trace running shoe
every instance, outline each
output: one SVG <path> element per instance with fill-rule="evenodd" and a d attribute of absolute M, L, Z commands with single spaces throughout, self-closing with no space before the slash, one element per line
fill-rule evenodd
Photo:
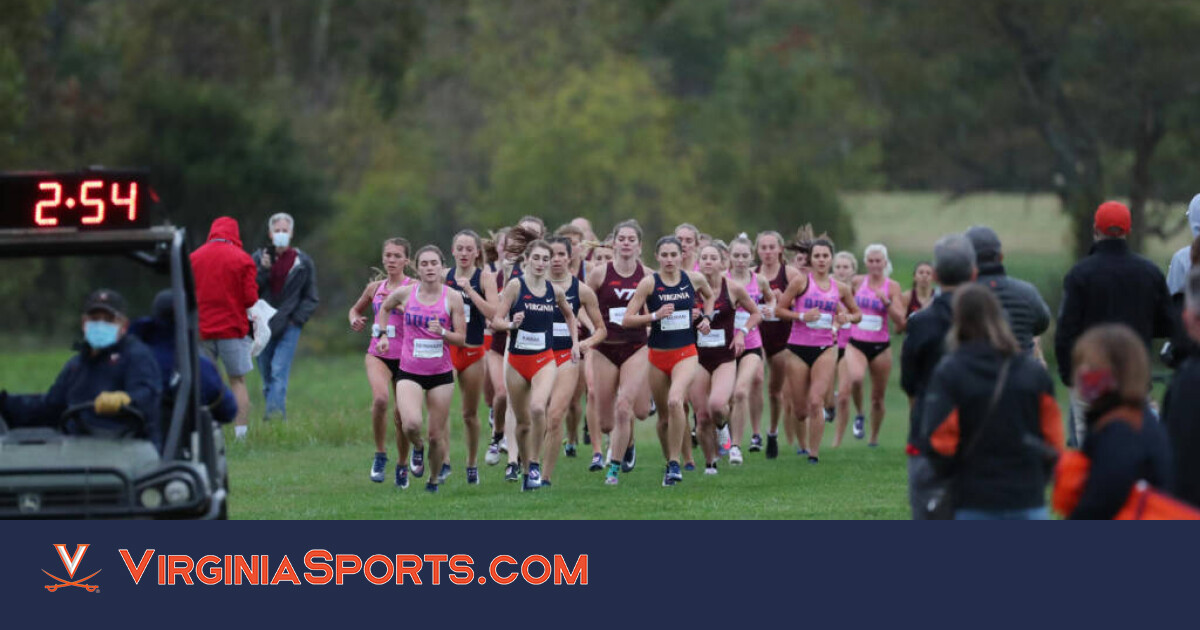
<path fill-rule="evenodd" d="M 577 457 L 577 449 L 575 443 L 568 443 L 564 445 L 564 454 L 566 457 L 573 458 Z"/>
<path fill-rule="evenodd" d="M 466 472 L 467 483 L 470 485 L 477 485 L 480 483 L 478 469 L 477 467 L 467 467 Z"/>
<path fill-rule="evenodd" d="M 439 486 L 431 480 L 431 481 L 427 482 L 425 486 L 425 491 L 428 493 L 438 493 Z"/>
<path fill-rule="evenodd" d="M 683 480 L 683 476 L 680 470 L 680 465 L 676 462 L 668 462 L 668 473 L 674 480 L 678 482 Z"/>
<path fill-rule="evenodd" d="M 706 475 L 717 475 L 718 473 L 717 465 L 716 461 L 706 465 L 704 473 Z"/>
<path fill-rule="evenodd" d="M 763 448 L 763 441 L 761 435 L 757 434 L 753 434 L 748 450 L 751 452 L 760 452 Z"/>
<path fill-rule="evenodd" d="M 619 483 L 618 474 L 620 467 L 617 463 L 610 463 L 605 479 L 605 485 L 616 485 Z"/>
<path fill-rule="evenodd" d="M 826 423 L 833 423 L 835 419 L 836 415 L 836 409 L 832 407 L 828 407 L 824 409 L 824 418 Z"/>
<path fill-rule="evenodd" d="M 424 475 L 424 451 L 423 450 L 413 450 L 412 455 L 411 469 L 413 476 L 420 478 Z"/>
<path fill-rule="evenodd" d="M 676 481 L 671 474 L 669 464 L 665 472 L 662 484 L 665 487 L 671 487 L 675 485 Z"/>
<path fill-rule="evenodd" d="M 778 444 L 777 435 L 772 434 L 768 434 L 765 453 L 766 459 L 775 459 L 778 455 Z"/>
<path fill-rule="evenodd" d="M 395 486 L 401 489 L 407 489 L 409 486 L 409 474 L 408 467 L 403 465 L 398 464 L 395 469 Z"/>
<path fill-rule="evenodd" d="M 502 436 L 499 441 L 498 444 L 499 451 L 503 453 L 508 453 L 507 443 L 506 438 Z"/>
<path fill-rule="evenodd" d="M 549 488 L 552 486 L 551 481 L 550 479 L 542 479 L 540 483 L 540 487 L 543 488 Z"/>
<path fill-rule="evenodd" d="M 727 424 L 719 429 L 718 434 L 719 451 L 721 456 L 724 456 L 728 454 L 731 444 L 731 436 L 728 424 Z"/>
<path fill-rule="evenodd" d="M 688 462 L 684 465 L 683 470 L 689 471 L 693 471 L 695 470 L 695 466 L 694 462 Z"/>
<path fill-rule="evenodd" d="M 385 475 L 385 469 L 387 461 L 387 457 L 386 453 L 376 453 L 374 459 L 370 474 L 370 479 L 372 482 L 379 483 L 383 482 Z"/>
<path fill-rule="evenodd" d="M 809 455 L 807 459 L 808 463 L 811 464 L 817 464 L 819 463 L 819 459 L 817 456 Z"/>
<path fill-rule="evenodd" d="M 657 412 L 657 408 L 656 403 L 652 398 L 650 402 L 649 412 L 648 412 L 650 416 L 654 416 Z"/>
<path fill-rule="evenodd" d="M 521 480 L 518 466 L 514 463 L 509 463 L 506 467 L 504 477 L 505 481 L 514 482 Z"/>
<path fill-rule="evenodd" d="M 863 414 L 859 414 L 855 416 L 853 423 L 853 434 L 856 439 L 863 439 L 865 436 L 865 420 Z"/>
<path fill-rule="evenodd" d="M 797 448 L 796 453 L 797 456 L 805 456 L 809 454 L 808 450 L 804 448 Z"/>
<path fill-rule="evenodd" d="M 594 453 L 591 462 L 589 466 L 589 471 L 593 472 L 601 470 L 604 468 L 603 460 L 603 456 L 598 453 Z"/>
<path fill-rule="evenodd" d="M 536 464 L 531 464 L 529 471 L 524 477 L 521 488 L 522 492 L 537 490 L 541 487 L 541 477 L 539 468 Z"/>
<path fill-rule="evenodd" d="M 497 465 L 500 460 L 500 453 L 497 439 L 493 437 L 493 440 L 488 447 L 485 457 L 485 463 L 492 466 Z"/>
<path fill-rule="evenodd" d="M 444 463 L 442 466 L 438 476 L 439 483 L 444 482 L 452 473 L 452 468 L 450 464 Z"/>
<path fill-rule="evenodd" d="M 631 443 L 625 452 L 621 464 L 621 471 L 627 473 L 632 471 L 636 465 L 636 446 Z"/>
<path fill-rule="evenodd" d="M 729 463 L 732 465 L 741 465 L 743 462 L 743 456 L 739 446 L 733 445 L 729 451 Z"/>

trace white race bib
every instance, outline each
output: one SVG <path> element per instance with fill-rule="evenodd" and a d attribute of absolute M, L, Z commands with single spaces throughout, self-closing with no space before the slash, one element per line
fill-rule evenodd
<path fill-rule="evenodd" d="M 661 320 L 661 330 L 666 331 L 676 331 L 689 329 L 691 325 L 691 310 L 684 310 L 682 311 L 677 311 L 666 317 Z"/>
<path fill-rule="evenodd" d="M 626 307 L 614 307 L 609 310 L 609 322 L 621 327 L 627 309 Z"/>
<path fill-rule="evenodd" d="M 700 335 L 697 340 L 697 346 L 705 348 L 722 348 L 726 347 L 725 333 L 724 329 L 713 329 L 707 334 Z"/>
<path fill-rule="evenodd" d="M 750 313 L 745 311 L 737 311 L 735 315 L 735 329 L 745 328 L 748 321 L 750 317 Z"/>
<path fill-rule="evenodd" d="M 518 330 L 515 348 L 518 350 L 536 352 L 546 350 L 545 339 L 545 335 L 541 333 L 535 333 L 523 330 Z"/>
<path fill-rule="evenodd" d="M 570 332 L 568 327 L 565 322 L 553 322 L 553 336 L 558 337 L 570 337 Z"/>
<path fill-rule="evenodd" d="M 862 319 L 858 325 L 859 330 L 870 332 L 877 332 L 883 329 L 883 320 L 882 316 L 874 315 L 863 315 Z"/>
<path fill-rule="evenodd" d="M 831 314 L 822 312 L 817 320 L 810 322 L 806 322 L 806 326 L 812 329 L 832 329 L 833 316 Z"/>
<path fill-rule="evenodd" d="M 437 359 L 443 357 L 444 347 L 444 342 L 440 339 L 434 339 L 414 338 L 413 351 L 413 357 L 419 359 Z"/>
<path fill-rule="evenodd" d="M 852 328 L 852 324 L 848 322 L 843 324 L 840 328 L 844 330 L 848 330 Z"/>

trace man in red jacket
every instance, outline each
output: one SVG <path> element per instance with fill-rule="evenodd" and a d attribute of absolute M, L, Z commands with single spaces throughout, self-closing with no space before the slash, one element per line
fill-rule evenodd
<path fill-rule="evenodd" d="M 238 406 L 235 422 L 236 437 L 243 440 L 247 430 L 249 402 L 245 376 L 253 367 L 247 310 L 259 299 L 255 263 L 242 248 L 237 221 L 230 217 L 219 217 L 213 221 L 207 242 L 190 255 L 195 279 L 201 341 L 202 348 L 214 361 L 218 360 L 223 364 Z"/>

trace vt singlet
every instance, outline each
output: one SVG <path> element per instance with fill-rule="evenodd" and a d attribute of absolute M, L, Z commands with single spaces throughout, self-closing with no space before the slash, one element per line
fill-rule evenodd
<path fill-rule="evenodd" d="M 565 320 L 565 317 L 556 304 L 553 313 L 553 334 L 552 349 L 556 351 L 570 350 L 572 346 L 570 331 Z M 564 291 L 564 295 L 569 303 L 573 314 L 577 316 L 580 308 L 579 286 L 580 280 L 572 276 L 570 286 Z"/>
<path fill-rule="evenodd" d="M 616 270 L 613 262 L 606 264 L 604 280 L 597 292 L 599 306 L 607 330 L 607 334 L 604 345 L 620 343 L 639 345 L 644 345 L 648 339 L 644 328 L 625 329 L 622 324 L 628 303 L 634 294 L 638 284 L 645 275 L 644 268 L 639 263 L 630 277 L 623 277 Z"/>
<path fill-rule="evenodd" d="M 709 334 L 698 334 L 696 344 L 702 359 L 712 358 L 718 362 L 732 361 L 735 357 L 731 346 L 734 332 L 736 315 L 729 291 L 729 280 L 723 280 L 713 306 L 713 311 Z"/>
<path fill-rule="evenodd" d="M 885 343 L 889 341 L 889 330 L 887 318 L 887 308 L 870 287 L 870 277 L 864 277 L 858 290 L 853 297 L 862 312 L 862 320 L 853 326 L 850 337 L 855 340 L 871 343 Z M 884 290 L 888 288 L 889 283 L 885 278 L 884 283 Z"/>
<path fill-rule="evenodd" d="M 443 328 L 449 330 L 451 325 L 446 296 L 449 289 L 443 285 L 439 299 L 433 305 L 426 305 L 420 302 L 417 288 L 413 290 L 407 302 L 403 318 L 405 331 L 402 345 L 403 352 L 400 358 L 400 368 L 405 372 L 418 375 L 434 375 L 448 372 L 452 370 L 451 358 L 443 338 L 427 329 L 432 320 L 438 320 Z"/>
<path fill-rule="evenodd" d="M 829 289 L 824 291 L 819 288 L 813 276 L 809 273 L 807 287 L 802 295 L 796 297 L 793 306 L 793 311 L 801 316 L 814 307 L 820 311 L 820 317 L 816 321 L 806 322 L 799 320 L 793 322 L 788 344 L 792 345 L 816 347 L 826 347 L 833 344 L 833 327 L 839 301 L 838 284 L 832 277 L 828 277 Z"/>
<path fill-rule="evenodd" d="M 464 314 L 466 322 L 466 343 L 469 347 L 482 345 L 484 337 L 485 319 L 483 314 L 475 305 L 464 289 L 456 280 L 456 267 L 451 267 L 446 278 L 446 285 L 461 292 L 464 304 Z M 476 268 L 469 281 L 469 286 L 480 295 L 484 294 L 480 281 L 482 270 Z"/>
<path fill-rule="evenodd" d="M 652 322 L 649 337 L 649 344 L 652 349 L 669 350 L 696 344 L 696 333 L 692 326 L 692 310 L 696 304 L 696 295 L 688 274 L 681 272 L 679 284 L 672 286 L 664 285 L 660 274 L 654 272 L 654 287 L 646 302 L 649 312 L 653 313 L 666 304 L 674 304 L 674 310 L 672 314 Z"/>
<path fill-rule="evenodd" d="M 519 328 L 509 331 L 508 350 L 510 354 L 527 355 L 537 354 L 551 350 L 551 340 L 555 313 L 558 309 L 553 288 L 549 282 L 544 280 L 544 294 L 538 297 L 532 293 L 524 277 L 519 277 L 519 291 L 511 312 L 524 312 L 524 317 Z"/>
<path fill-rule="evenodd" d="M 403 315 L 399 309 L 393 309 L 389 312 L 385 330 L 378 330 L 376 325 L 372 324 L 372 334 L 367 353 L 377 357 L 387 359 L 400 359 L 402 350 L 403 328 Z M 387 288 L 387 279 L 380 282 L 372 298 L 373 313 L 376 317 L 382 304 L 391 292 Z M 389 339 L 389 348 L 387 353 L 381 353 L 376 349 L 379 332 L 386 332 Z M 414 281 L 406 276 L 395 290 L 405 287 Z"/>

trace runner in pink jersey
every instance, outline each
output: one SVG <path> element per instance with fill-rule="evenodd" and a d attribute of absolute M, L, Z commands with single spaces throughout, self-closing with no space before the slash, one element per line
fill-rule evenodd
<path fill-rule="evenodd" d="M 395 389 L 403 431 L 413 447 L 413 475 L 420 477 L 424 471 L 424 449 L 421 434 L 423 401 L 428 406 L 429 424 L 430 462 L 443 463 L 448 443 L 448 416 L 453 393 L 453 365 L 447 344 L 463 347 L 466 342 L 466 322 L 461 292 L 450 290 L 443 282 L 443 255 L 435 245 L 428 245 L 418 250 L 416 258 L 419 283 L 393 292 L 381 305 L 381 309 L 400 308 L 404 315 L 400 376 Z M 407 486 L 407 470 L 402 459 L 397 475 L 401 489 Z M 425 489 L 430 492 L 438 492 L 439 475 L 431 473 Z M 385 334 L 379 338 L 377 348 L 384 353 L 389 350 L 392 341 Z M 382 327 L 385 314 L 381 311 L 376 321 Z"/>
<path fill-rule="evenodd" d="M 892 353 L 890 348 L 889 319 L 899 327 L 905 322 L 905 309 L 900 284 L 890 278 L 891 266 L 886 247 L 881 244 L 871 244 L 866 248 L 864 256 L 868 274 L 854 279 L 855 300 L 863 313 L 862 320 L 853 327 L 846 359 L 846 382 L 860 401 L 864 376 L 869 369 L 871 377 L 871 427 L 868 446 L 877 446 L 879 433 L 885 413 L 884 396 L 892 365 Z M 861 412 L 855 419 L 853 431 L 856 439 L 864 438 L 864 420 Z M 845 428 L 845 423 L 839 423 L 834 445 L 838 444 Z"/>
<path fill-rule="evenodd" d="M 764 403 L 762 393 L 764 381 L 764 364 L 763 341 L 760 326 L 748 328 L 750 313 L 739 307 L 735 317 L 735 329 L 746 329 L 745 351 L 738 357 L 731 418 L 731 444 L 729 454 L 729 462 L 734 465 L 743 464 L 742 441 L 748 417 L 752 428 L 752 436 L 761 436 L 761 419 Z M 729 246 L 730 269 L 727 275 L 730 279 L 744 286 L 751 299 L 764 311 L 774 313 L 775 295 L 766 276 L 761 275 L 752 270 L 754 244 L 744 235 L 739 235 Z"/>
<path fill-rule="evenodd" d="M 851 399 L 851 392 L 843 386 L 847 381 L 846 375 L 845 349 L 848 346 L 853 325 L 846 321 L 837 330 L 838 357 L 837 355 L 836 383 L 827 394 L 825 402 L 825 419 L 827 423 L 836 420 L 839 407 L 838 403 L 844 395 L 847 402 Z M 835 280 L 852 287 L 858 264 L 856 257 L 850 251 L 841 251 L 834 255 L 833 273 Z M 853 398 L 859 406 L 857 411 L 861 414 L 861 391 L 856 391 Z M 838 431 L 833 442 L 834 447 L 840 445 L 843 432 Z M 848 405 L 844 410 L 847 415 L 842 416 L 843 429 L 849 412 Z M 844 306 L 838 309 L 844 313 Z"/>
<path fill-rule="evenodd" d="M 372 327 L 372 336 L 364 360 L 368 379 L 372 392 L 372 403 L 371 414 L 375 453 L 370 475 L 371 481 L 378 483 L 384 481 L 387 460 L 386 449 L 387 426 L 386 417 L 390 397 L 394 396 L 394 387 L 399 371 L 399 353 L 400 347 L 397 342 L 386 354 L 377 350 L 377 335 Z M 385 276 L 369 283 L 349 311 L 349 322 L 352 330 L 360 332 L 368 329 L 368 319 L 364 312 L 369 304 L 373 309 L 373 316 L 377 316 L 381 304 L 390 293 L 413 282 L 405 274 L 411 251 L 410 243 L 404 238 L 392 238 L 384 242 L 382 256 Z M 406 462 L 409 446 L 400 428 L 399 407 L 394 407 L 393 412 L 399 461 Z M 390 313 L 382 331 L 395 339 L 402 333 L 399 310 Z"/>
<path fill-rule="evenodd" d="M 836 346 L 832 329 L 847 319 L 856 324 L 862 315 L 848 287 L 835 280 L 830 274 L 834 248 L 830 239 L 821 236 L 812 243 L 808 258 L 811 272 L 792 281 L 784 292 L 776 309 L 777 317 L 794 323 L 787 347 L 794 356 L 789 357 L 788 376 L 794 408 L 814 421 L 806 422 L 808 461 L 814 464 L 819 462 L 819 451 L 825 423 L 821 421 L 826 390 L 832 385 L 836 360 Z M 838 303 L 845 305 L 847 314 L 839 313 Z"/>

